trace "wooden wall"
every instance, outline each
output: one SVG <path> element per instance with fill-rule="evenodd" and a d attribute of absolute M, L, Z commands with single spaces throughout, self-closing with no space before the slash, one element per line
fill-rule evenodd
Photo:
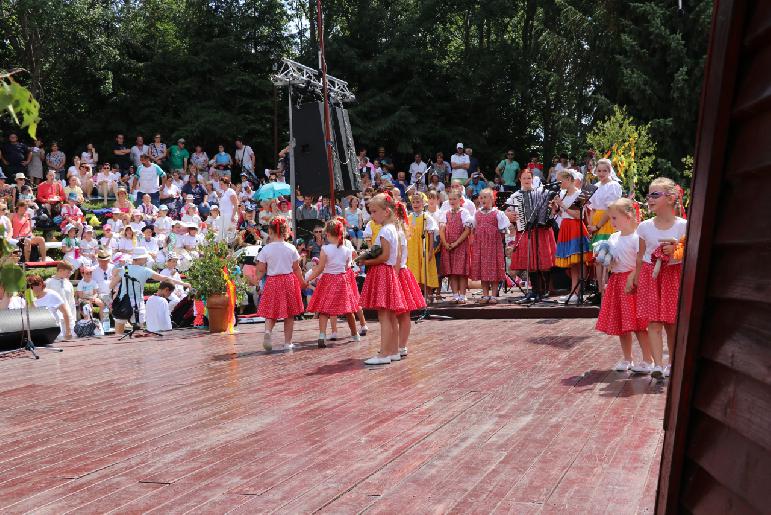
<path fill-rule="evenodd" d="M 657 505 L 657 513 L 771 513 L 771 0 L 715 0 L 712 32 L 699 122 L 693 192 L 674 367 L 665 420 L 665 437 Z"/>

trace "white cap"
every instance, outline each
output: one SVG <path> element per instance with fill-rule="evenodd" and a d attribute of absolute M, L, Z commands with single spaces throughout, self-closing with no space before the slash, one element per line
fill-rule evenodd
<path fill-rule="evenodd" d="M 463 143 L 459 142 L 458 144 L 457 142 L 456 149 L 459 148 L 464 148 L 464 147 Z"/>
<path fill-rule="evenodd" d="M 132 257 L 133 260 L 136 260 L 145 258 L 149 258 L 150 256 L 147 252 L 146 248 L 142 247 L 138 247 L 133 250 Z"/>

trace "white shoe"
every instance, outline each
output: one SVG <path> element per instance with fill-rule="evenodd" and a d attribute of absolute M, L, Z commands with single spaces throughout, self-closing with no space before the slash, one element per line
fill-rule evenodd
<path fill-rule="evenodd" d="M 337 332 L 332 332 L 330 335 L 329 339 L 332 341 L 334 341 L 338 340 L 338 337 Z"/>
<path fill-rule="evenodd" d="M 359 330 L 359 336 L 366 336 L 368 331 L 368 326 L 366 325 L 362 326 L 361 326 Z"/>
<path fill-rule="evenodd" d="M 566 299 L 565 304 L 578 304 L 579 300 L 578 296 L 574 294 L 570 296 Z"/>
<path fill-rule="evenodd" d="M 403 347 L 399 348 L 399 353 L 401 357 L 405 357 L 408 355 L 408 351 L 407 347 Z"/>
<path fill-rule="evenodd" d="M 661 366 L 654 366 L 651 371 L 651 377 L 655 378 L 656 379 L 662 379 L 663 377 L 663 370 Z"/>
<path fill-rule="evenodd" d="M 667 365 L 664 367 L 662 372 L 664 377 L 666 378 L 670 377 L 671 369 L 671 365 Z"/>
<path fill-rule="evenodd" d="M 361 340 L 361 336 L 360 338 L 359 334 L 355 334 L 351 336 L 352 341 L 355 342 L 360 342 Z"/>
<path fill-rule="evenodd" d="M 364 365 L 375 365 L 390 364 L 391 360 L 389 356 L 384 356 L 376 355 L 364 361 Z"/>
<path fill-rule="evenodd" d="M 652 370 L 652 365 L 644 361 L 638 362 L 633 363 L 630 370 L 634 373 L 639 374 L 650 374 Z"/>
<path fill-rule="evenodd" d="M 632 363 L 628 361 L 624 360 L 621 360 L 614 365 L 613 370 L 616 371 L 620 372 L 624 372 L 630 369 L 632 365 Z"/>
<path fill-rule="evenodd" d="M 289 351 L 293 350 L 296 346 L 296 345 L 290 342 L 291 343 L 285 343 L 283 349 Z"/>
<path fill-rule="evenodd" d="M 388 357 L 392 362 L 395 361 L 399 361 L 402 359 L 400 353 L 397 352 L 396 354 L 388 356 Z"/>
<path fill-rule="evenodd" d="M 268 352 L 272 351 L 272 333 L 267 331 L 264 334 L 263 346 L 264 350 Z"/>

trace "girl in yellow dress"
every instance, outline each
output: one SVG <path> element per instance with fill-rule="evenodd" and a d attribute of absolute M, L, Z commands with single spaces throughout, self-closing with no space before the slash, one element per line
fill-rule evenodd
<path fill-rule="evenodd" d="M 428 200 L 425 194 L 421 192 L 415 192 L 411 198 L 413 211 L 409 218 L 409 225 L 412 229 L 408 238 L 407 257 L 407 266 L 413 274 L 421 287 L 427 286 L 429 299 L 433 292 L 439 285 L 436 262 L 435 245 L 435 239 L 439 229 L 433 217 L 424 212 Z"/>

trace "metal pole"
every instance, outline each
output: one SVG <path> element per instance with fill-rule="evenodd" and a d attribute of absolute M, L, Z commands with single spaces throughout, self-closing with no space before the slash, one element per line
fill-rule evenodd
<path fill-rule="evenodd" d="M 291 190 L 290 194 L 291 204 L 290 209 L 292 224 L 292 231 L 295 241 L 297 238 L 296 201 L 296 181 L 295 158 L 294 150 L 295 148 L 295 141 L 293 131 L 292 100 L 292 87 L 290 81 L 288 84 L 289 129 L 289 147 L 290 169 L 290 186 Z"/>
<path fill-rule="evenodd" d="M 278 155 L 279 150 L 278 149 L 278 106 L 277 91 L 277 87 L 274 83 L 273 88 L 273 104 L 274 108 L 273 119 L 273 131 L 274 153 L 274 157 Z"/>
<path fill-rule="evenodd" d="M 330 212 L 333 217 L 336 213 L 335 192 L 334 169 L 331 131 L 329 101 L 329 95 L 324 40 L 324 32 L 321 0 L 317 0 L 317 26 L 319 42 L 321 72 L 322 78 L 322 91 L 324 103 L 324 121 L 325 143 L 327 150 L 327 160 L 329 177 L 330 193 Z"/>

